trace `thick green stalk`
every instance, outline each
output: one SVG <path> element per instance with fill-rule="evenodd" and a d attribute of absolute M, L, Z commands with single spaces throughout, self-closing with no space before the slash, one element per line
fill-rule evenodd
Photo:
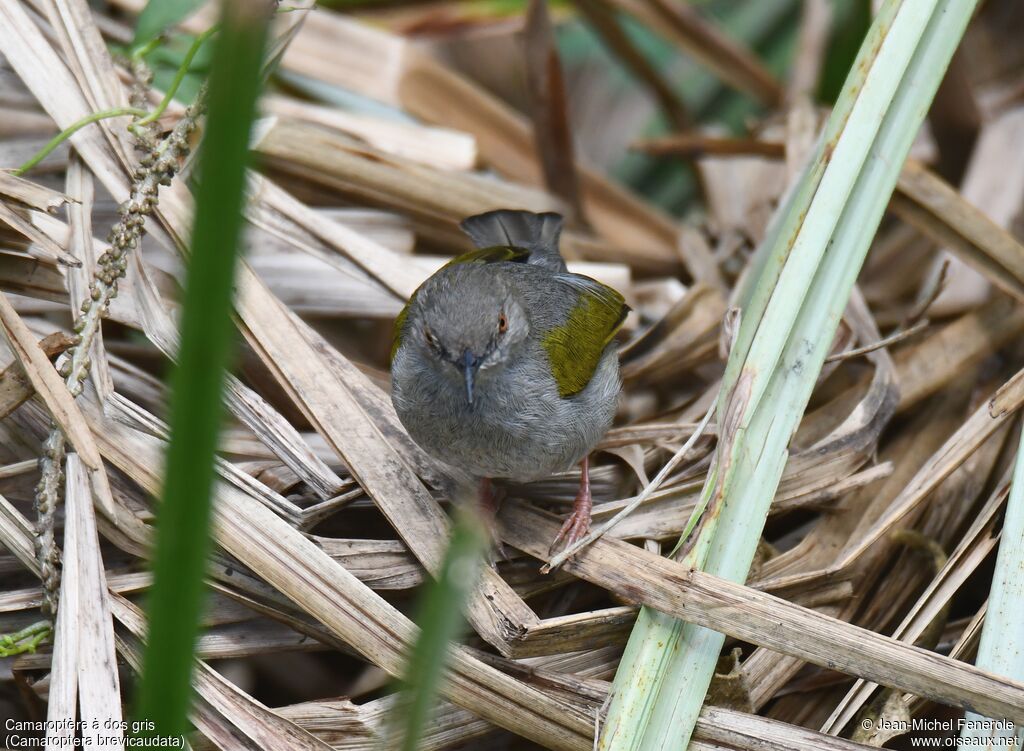
<path fill-rule="evenodd" d="M 153 723 L 147 734 L 174 738 L 186 731 L 191 692 L 190 680 L 203 596 L 203 580 L 210 543 L 209 522 L 214 459 L 222 413 L 222 386 L 232 347 L 231 297 L 236 254 L 240 242 L 245 171 L 249 161 L 249 134 L 261 81 L 261 63 L 270 9 L 269 5 L 235 0 L 223 3 L 221 31 L 217 41 L 209 89 L 209 114 L 199 159 L 199 177 L 191 256 L 186 284 L 178 365 L 172 374 L 170 414 L 171 440 L 168 452 L 162 501 L 158 513 L 153 586 L 148 595 L 149 632 L 138 699 L 138 718 Z"/>
<path fill-rule="evenodd" d="M 1000 544 L 976 661 L 976 667 L 1017 680 L 1024 679 L 1024 580 L 1020 573 L 1024 570 L 1024 432 L 1022 434 L 1001 533 Z M 1020 749 L 1024 740 L 1024 729 L 1005 722 L 987 721 L 979 715 L 968 712 L 959 747 L 961 751 L 980 749 Z"/>
<path fill-rule="evenodd" d="M 787 446 L 805 408 L 864 257 L 896 181 L 897 174 L 975 5 L 957 0 L 891 0 L 884 4 L 859 54 L 813 160 L 756 256 L 753 286 L 743 292 L 741 326 L 731 353 L 718 406 L 720 445 L 701 499 L 708 505 L 696 539 L 682 560 L 734 582 L 745 579 L 787 457 Z M 722 634 L 645 612 L 638 621 L 613 686 L 613 699 L 598 747 L 604 749 L 675 749 L 688 742 L 724 641 Z"/>

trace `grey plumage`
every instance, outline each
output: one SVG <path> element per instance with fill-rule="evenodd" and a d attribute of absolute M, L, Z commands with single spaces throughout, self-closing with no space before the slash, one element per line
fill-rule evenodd
<path fill-rule="evenodd" d="M 612 423 L 621 386 L 616 347 L 610 333 L 588 382 L 575 394 L 561 397 L 550 359 L 549 333 L 579 313 L 581 297 L 589 294 L 603 306 L 611 294 L 625 310 L 618 294 L 589 278 L 568 273 L 556 248 L 562 219 L 554 214 L 502 211 L 469 218 L 461 225 L 479 247 L 520 247 L 530 251 L 513 261 L 451 263 L 426 281 L 414 295 L 401 321 L 392 366 L 392 399 L 399 417 L 414 440 L 436 458 L 480 477 L 509 478 L 523 482 L 538 479 L 569 469 L 589 453 Z M 476 364 L 472 403 L 468 399 L 462 364 L 467 356 Z"/>

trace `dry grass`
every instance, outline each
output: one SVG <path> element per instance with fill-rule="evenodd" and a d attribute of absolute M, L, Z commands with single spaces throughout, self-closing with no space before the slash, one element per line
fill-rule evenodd
<path fill-rule="evenodd" d="M 625 191 L 598 164 L 604 119 L 588 118 L 586 103 L 610 85 L 564 60 L 568 102 L 553 101 L 533 70 L 537 123 L 471 76 L 494 72 L 487 45 L 514 50 L 522 18 L 466 21 L 456 3 L 408 4 L 364 16 L 297 10 L 276 19 L 285 85 L 266 98 L 253 143 L 261 168 L 251 176 L 246 260 L 238 273 L 235 312 L 245 351 L 224 396 L 230 415 L 218 468 L 210 602 L 198 651 L 193 748 L 370 749 L 383 736 L 415 625 L 408 616 L 418 588 L 442 564 L 456 477 L 411 442 L 390 407 L 386 368 L 391 322 L 408 295 L 445 257 L 468 247 L 456 224 L 468 214 L 499 207 L 578 210 L 563 243 L 574 268 L 617 286 L 635 309 L 623 336 L 624 395 L 618 420 L 593 459 L 597 525 L 629 504 L 693 434 L 717 396 L 730 335 L 728 312 L 753 247 L 805 159 L 823 118 L 809 100 L 827 48 L 828 8 L 808 2 L 790 82 L 772 75 L 753 52 L 694 9 L 664 0 L 600 0 L 579 5 L 607 25 L 611 9 L 627 14 L 767 108 L 742 138 L 703 128 L 640 145 L 667 165 L 691 162 L 702 192 L 685 221 Z M 711 423 L 667 476 L 610 532 L 552 574 L 540 574 L 550 541 L 575 492 L 575 473 L 510 490 L 497 527 L 508 557 L 486 570 L 466 609 L 473 633 L 453 654 L 442 703 L 425 733 L 424 747 L 590 749 L 619 657 L 640 604 L 724 633 L 741 654 L 713 682 L 691 748 L 853 749 L 873 738 L 854 735 L 860 719 L 901 708 L 911 716 L 949 718 L 967 710 L 1024 723 L 1024 684 L 973 667 L 1024 402 L 1024 245 L 1022 56 L 999 45 L 1011 36 L 994 1 L 975 20 L 901 179 L 797 433 L 757 559 L 745 586 L 726 582 L 658 554 L 681 534 L 700 494 L 719 432 Z M 54 636 L 35 652 L 0 661 L 0 714 L 24 719 L 116 717 L 139 660 L 147 548 L 166 438 L 164 372 L 177 347 L 178 283 L 190 221 L 189 168 L 164 189 L 91 351 L 85 390 L 75 398 L 52 363 L 67 347 L 115 208 L 132 193 L 135 154 L 123 117 L 89 125 L 24 177 L 0 171 L 0 532 L 0 634 L 37 622 L 42 592 L 32 488 L 51 421 L 66 435 L 69 452 L 55 529 L 63 578 Z M 82 0 L 29 0 L 0 4 L 0 167 L 15 168 L 59 130 L 91 113 L 129 103 L 133 74 L 106 49 L 129 39 L 139 0 L 119 0 L 91 8 Z M 641 102 L 680 123 L 685 102 L 667 92 L 673 72 L 636 63 L 637 51 L 605 25 L 602 35 L 652 93 Z M 335 107 L 340 86 L 412 116 Z M 577 134 L 576 180 L 549 182 L 574 161 L 563 153 L 566 123 Z M 506 84 L 530 71 L 509 56 Z M 184 111 L 173 103 L 160 123 L 168 131 Z M 620 150 L 646 135 L 635 127 L 620 138 Z M 210 22 L 202 12 L 183 25 L 195 32 Z M 531 43 L 550 42 L 541 19 Z"/>

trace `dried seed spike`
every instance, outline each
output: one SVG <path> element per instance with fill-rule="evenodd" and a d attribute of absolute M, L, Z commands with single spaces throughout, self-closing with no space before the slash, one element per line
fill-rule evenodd
<path fill-rule="evenodd" d="M 89 352 L 101 318 L 109 308 L 109 301 L 117 296 L 119 278 L 125 275 L 127 267 L 126 253 L 137 247 L 145 222 L 145 217 L 157 204 L 158 185 L 170 183 L 178 168 L 177 145 L 187 142 L 186 135 L 195 127 L 194 119 L 202 107 L 205 90 L 201 90 L 197 100 L 168 136 L 158 143 L 149 143 L 151 130 L 130 128 L 137 140 L 136 144 L 142 151 L 130 198 L 119 207 L 120 218 L 108 235 L 110 246 L 99 258 L 97 270 L 81 307 L 82 315 L 75 321 L 74 330 L 81 335 L 79 343 L 68 352 L 59 369 L 70 393 L 76 397 L 82 392 L 90 364 Z M 59 565 L 60 555 L 53 535 L 54 517 L 63 476 L 62 466 L 65 450 L 65 438 L 59 427 L 53 424 L 45 443 L 44 454 L 40 461 L 41 477 L 35 496 L 39 525 L 37 556 L 44 583 L 43 613 L 52 619 L 56 614 L 60 575 Z M 143 86 L 148 86 L 152 73 L 143 65 L 132 68 L 138 84 L 133 91 L 133 97 L 145 102 Z"/>

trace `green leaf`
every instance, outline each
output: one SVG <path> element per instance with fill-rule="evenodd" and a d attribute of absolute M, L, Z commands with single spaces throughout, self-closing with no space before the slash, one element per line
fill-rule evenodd
<path fill-rule="evenodd" d="M 176 737 L 186 731 L 191 692 L 190 681 L 204 590 L 203 578 L 210 544 L 209 524 L 215 453 L 222 416 L 222 387 L 234 340 L 230 312 L 235 260 L 240 242 L 245 175 L 249 159 L 249 135 L 262 78 L 261 65 L 268 21 L 267 13 L 235 0 L 224 3 L 221 31 L 217 39 L 210 85 L 208 118 L 199 156 L 199 181 L 182 320 L 179 359 L 171 379 L 170 425 L 171 429 L 162 500 L 158 513 L 153 586 L 147 598 L 149 633 L 138 700 L 138 719 L 152 721 L 151 736 Z"/>
<path fill-rule="evenodd" d="M 422 600 L 417 621 L 420 633 L 406 667 L 405 691 L 395 719 L 397 732 L 401 733 L 401 744 L 387 744 L 391 748 L 399 748 L 403 751 L 416 751 L 431 713 L 448 657 L 449 646 L 461 633 L 464 627 L 463 607 L 474 587 L 489 539 L 485 526 L 474 509 L 457 512 L 450 542 L 438 577 L 428 588 Z"/>
<path fill-rule="evenodd" d="M 139 17 L 132 45 L 132 49 L 136 50 L 148 44 L 169 29 L 184 19 L 203 4 L 204 0 L 150 0 Z"/>
<path fill-rule="evenodd" d="M 1022 434 L 1014 467 L 985 618 L 975 661 L 977 667 L 1018 681 L 1024 679 L 1024 600 L 1024 579 L 1020 576 L 1024 566 L 1024 548 L 1020 543 L 1024 538 L 1024 434 Z M 1024 729 L 1019 726 L 1004 727 L 975 713 L 968 713 L 959 746 L 960 751 L 967 751 L 972 748 L 999 748 L 1020 749 L 1024 738 Z"/>
<path fill-rule="evenodd" d="M 883 4 L 851 70 L 811 162 L 776 217 L 746 276 L 755 282 L 740 288 L 741 324 L 730 353 L 718 403 L 719 442 L 698 509 L 707 506 L 707 518 L 681 562 L 735 582 L 745 579 L 787 459 L 787 446 L 803 414 L 866 253 L 892 193 L 901 166 L 976 4 L 968 0 L 889 0 Z M 725 639 L 723 634 L 676 620 L 644 608 L 639 617 L 616 675 L 609 713 L 597 747 L 605 750 L 686 748 Z"/>

